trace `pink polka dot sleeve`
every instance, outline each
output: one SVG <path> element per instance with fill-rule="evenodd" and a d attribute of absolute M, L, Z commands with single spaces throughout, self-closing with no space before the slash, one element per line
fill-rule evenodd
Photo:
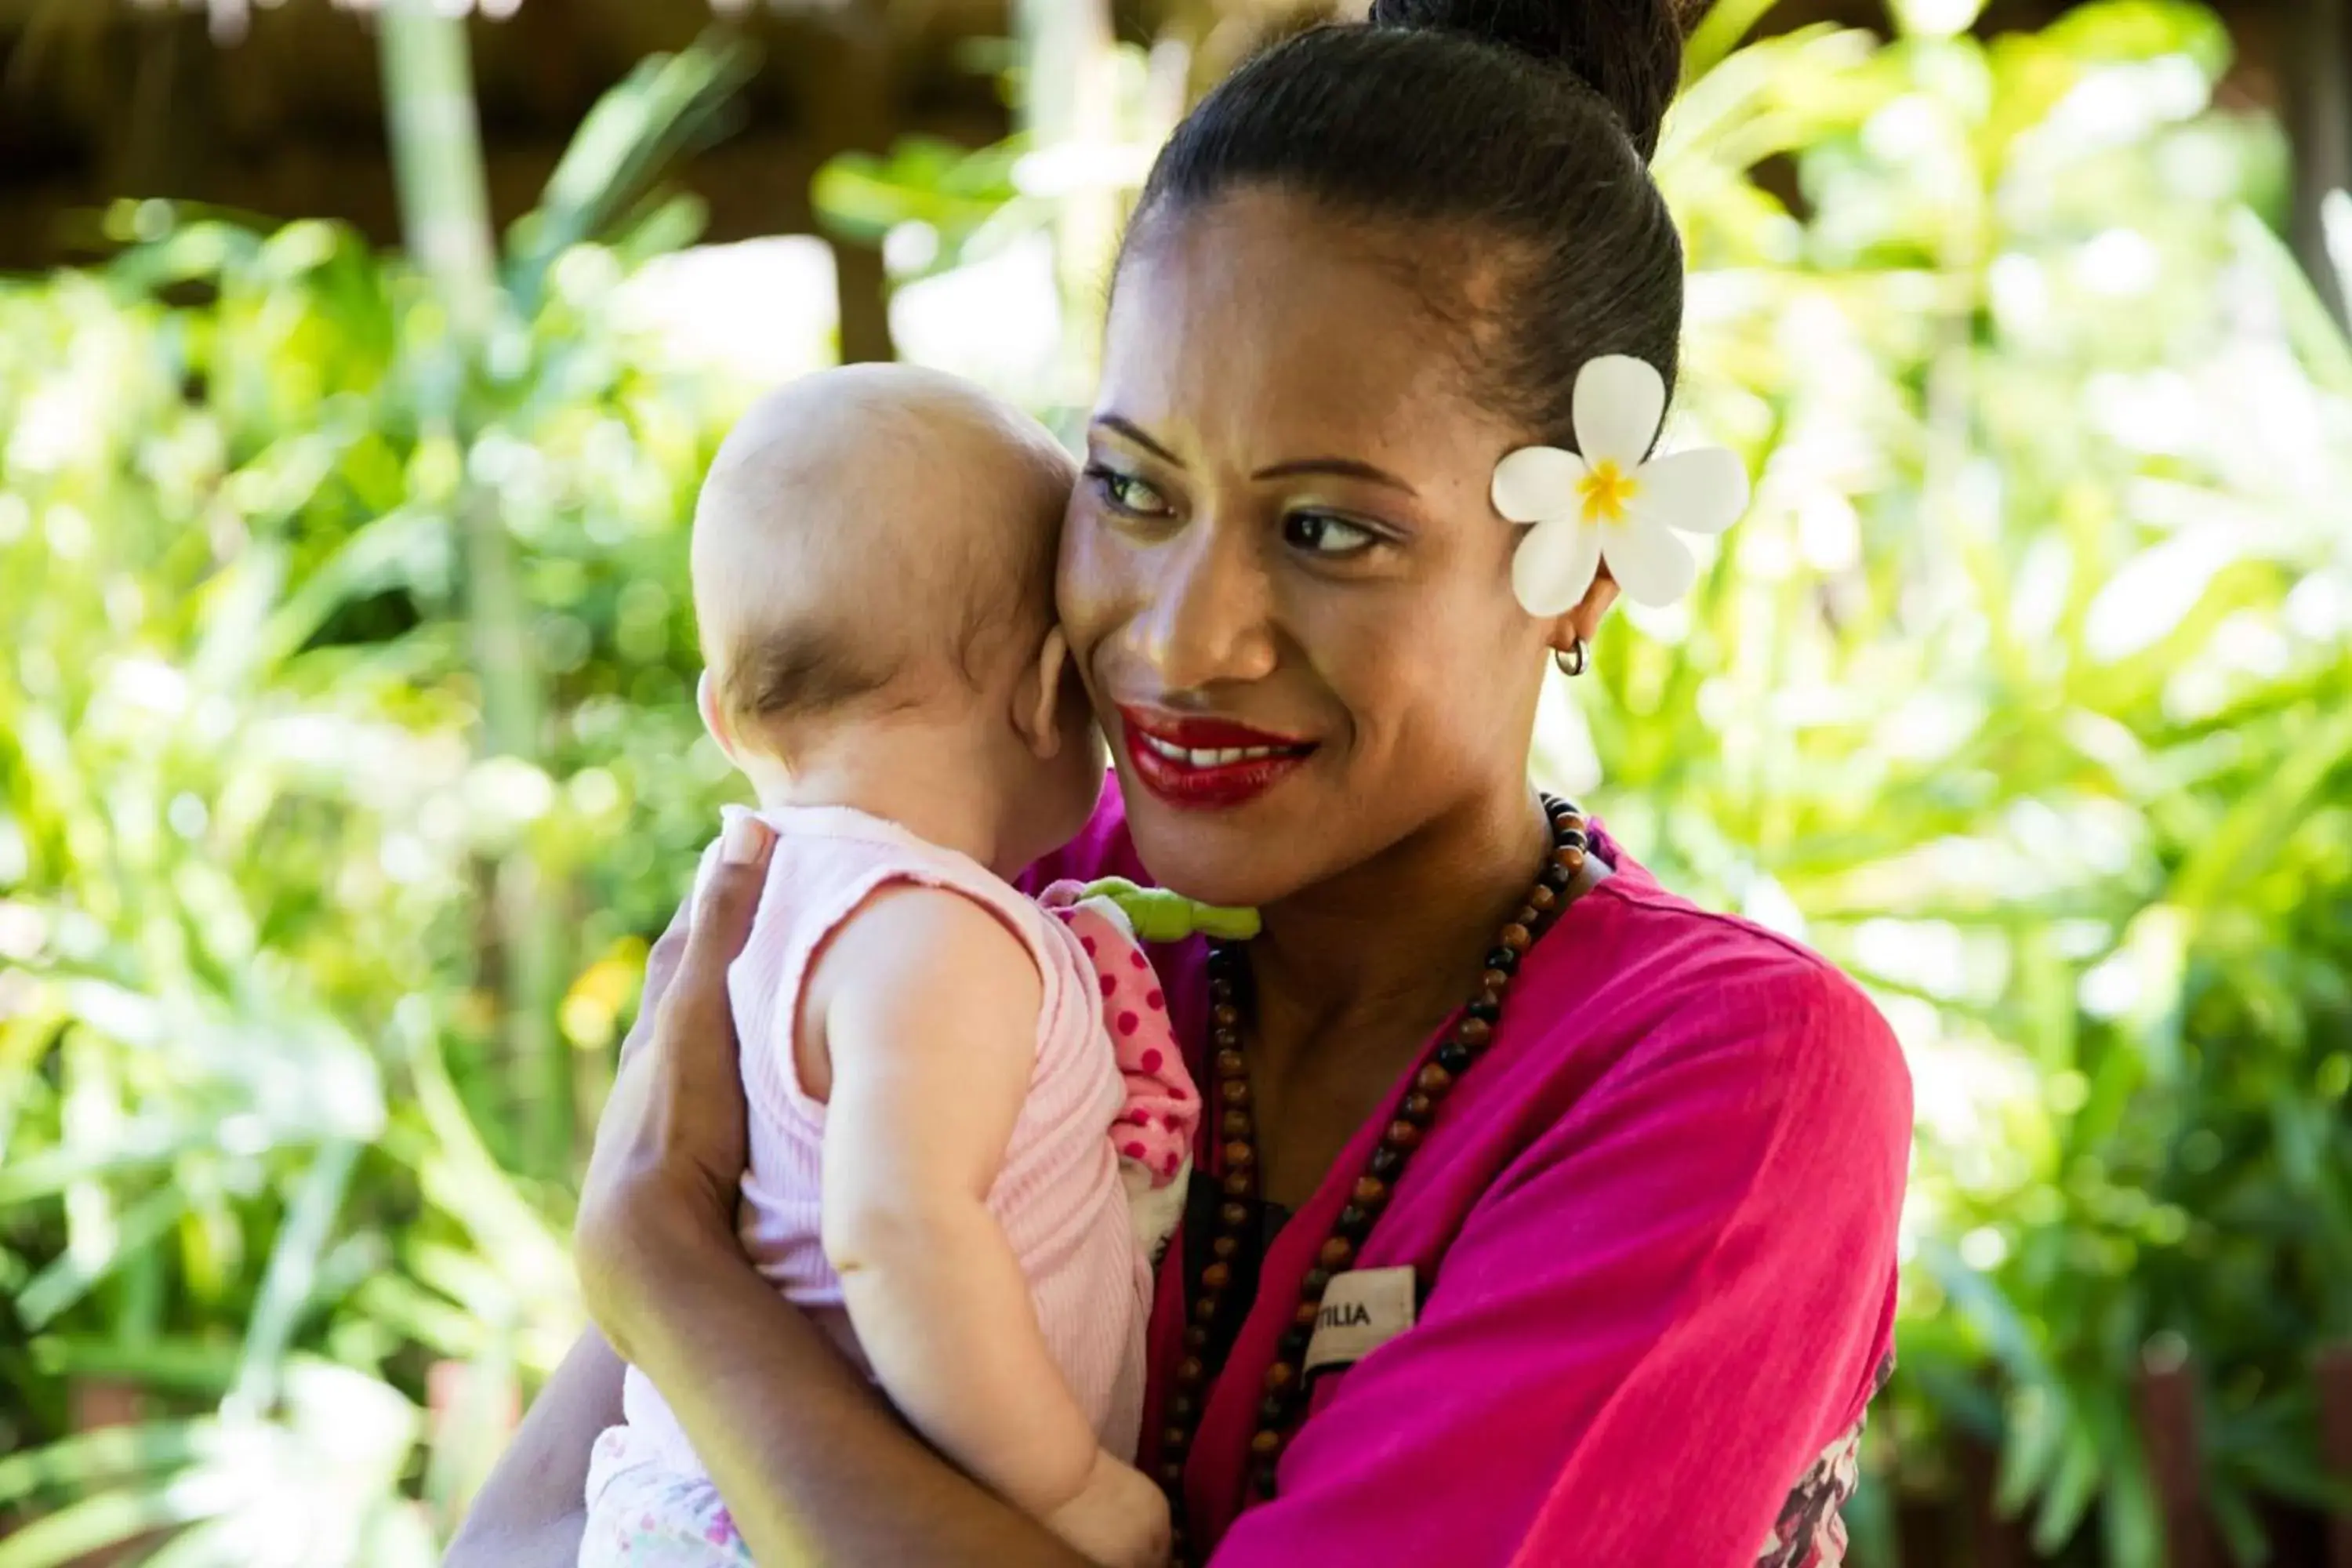
<path fill-rule="evenodd" d="M 1039 903 L 1063 920 L 1080 942 L 1098 978 L 1103 998 L 1103 1018 L 1126 1089 L 1125 1105 L 1111 1132 L 1121 1159 L 1147 1173 L 1153 1187 L 1164 1187 L 1177 1177 L 1190 1156 L 1201 1113 L 1201 1099 L 1176 1043 L 1160 983 L 1119 910 L 1106 898 L 1079 900 L 1077 884 L 1059 882 L 1040 896 Z"/>

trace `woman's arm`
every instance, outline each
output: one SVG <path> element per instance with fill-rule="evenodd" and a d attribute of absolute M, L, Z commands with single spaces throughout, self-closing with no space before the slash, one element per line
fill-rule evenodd
<path fill-rule="evenodd" d="M 624 1066 L 600 1130 L 574 1237 L 587 1307 L 614 1348 L 658 1386 L 717 1484 L 755 1559 L 767 1563 L 1079 1565 L 1084 1560 L 933 1454 L 896 1417 L 814 1326 L 761 1279 L 740 1251 L 734 1228 L 737 1185 L 744 1161 L 745 1113 L 725 973 L 751 928 L 772 840 L 754 819 L 732 823 L 705 883 L 675 979 L 659 1001 L 650 1047 Z"/>
<path fill-rule="evenodd" d="M 592 1446 L 598 1432 L 622 1420 L 621 1395 L 624 1364 L 595 1330 L 586 1330 L 536 1397 L 516 1435 L 478 1496 L 444 1559 L 444 1568 L 573 1568 L 585 1522 L 583 1491 Z"/>
<path fill-rule="evenodd" d="M 733 1251 L 671 1240 L 648 1247 L 644 1266 L 659 1273 L 641 1302 L 653 1330 L 638 1341 L 640 1365 L 660 1389 L 710 1472 L 756 1562 L 779 1564 L 900 1563 L 1085 1568 L 1086 1560 L 939 1458 L 902 1424 L 805 1317 L 782 1301 Z"/>

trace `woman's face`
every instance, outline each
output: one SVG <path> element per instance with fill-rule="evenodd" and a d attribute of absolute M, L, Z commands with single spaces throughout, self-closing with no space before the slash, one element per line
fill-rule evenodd
<path fill-rule="evenodd" d="M 1065 532 L 1058 584 L 1062 617 L 1114 754 L 1137 847 L 1157 879 L 1192 896 L 1223 904 L 1265 905 L 1370 863 L 1454 814 L 1521 793 L 1549 632 L 1517 607 L 1507 581 L 1515 534 L 1487 499 L 1496 461 L 1526 437 L 1482 409 L 1464 390 L 1459 335 L 1426 306 L 1402 258 L 1300 199 L 1261 188 L 1156 221 L 1124 259 L 1107 327 L 1101 394 Z"/>

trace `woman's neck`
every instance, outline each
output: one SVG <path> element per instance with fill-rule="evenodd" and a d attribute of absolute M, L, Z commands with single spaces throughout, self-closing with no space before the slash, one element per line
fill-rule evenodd
<path fill-rule="evenodd" d="M 1264 910 L 1264 932 L 1250 947 L 1258 1050 L 1265 1067 L 1279 1073 L 1302 1056 L 1348 1048 L 1356 1041 L 1382 1058 L 1393 1053 L 1397 1038 L 1417 1042 L 1465 997 L 1500 929 L 1518 909 L 1549 849 L 1550 835 L 1539 795 L 1519 787 L 1449 815 L 1356 868 Z"/>

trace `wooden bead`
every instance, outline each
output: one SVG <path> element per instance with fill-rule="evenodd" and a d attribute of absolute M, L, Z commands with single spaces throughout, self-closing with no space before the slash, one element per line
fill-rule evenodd
<path fill-rule="evenodd" d="M 1252 1120 L 1247 1110 L 1233 1110 L 1223 1113 L 1221 1123 L 1223 1135 L 1230 1139 L 1248 1138 L 1252 1131 Z"/>
<path fill-rule="evenodd" d="M 1250 1102 L 1250 1086 L 1245 1079 L 1233 1079 L 1223 1081 L 1218 1088 L 1221 1097 L 1230 1106 L 1244 1106 Z"/>
<path fill-rule="evenodd" d="M 1486 1020 L 1474 1016 L 1466 1016 L 1456 1026 L 1454 1037 L 1463 1044 L 1475 1048 L 1490 1042 L 1494 1026 Z"/>
<path fill-rule="evenodd" d="M 1231 1280 L 1231 1269 L 1228 1264 L 1222 1262 L 1215 1262 L 1204 1268 L 1201 1277 L 1202 1285 L 1208 1290 L 1221 1291 L 1228 1286 Z"/>
<path fill-rule="evenodd" d="M 1541 912 L 1531 904 L 1524 905 L 1514 915 L 1514 923 L 1532 929 L 1538 921 Z"/>
<path fill-rule="evenodd" d="M 1319 1267 L 1308 1270 L 1301 1280 L 1301 1294 L 1319 1300 L 1329 1286 L 1330 1271 Z"/>
<path fill-rule="evenodd" d="M 1225 1143 L 1223 1147 L 1223 1155 L 1225 1165 L 1228 1169 L 1244 1169 L 1255 1163 L 1255 1148 L 1249 1142 L 1235 1140 Z"/>
<path fill-rule="evenodd" d="M 1435 1103 L 1431 1096 L 1416 1092 L 1407 1096 L 1400 1110 L 1402 1119 L 1424 1129 L 1434 1116 Z"/>
<path fill-rule="evenodd" d="M 1388 1146 L 1402 1151 L 1410 1151 L 1418 1147 L 1422 1138 L 1422 1130 L 1409 1121 L 1399 1120 L 1391 1122 L 1386 1131 L 1383 1141 Z"/>
<path fill-rule="evenodd" d="M 1236 1050 L 1227 1048 L 1218 1051 L 1215 1060 L 1215 1068 L 1222 1076 L 1232 1077 L 1243 1075 L 1246 1070 L 1245 1058 Z"/>
<path fill-rule="evenodd" d="M 1230 1029 L 1215 1029 L 1211 1032 L 1211 1043 L 1213 1050 L 1221 1056 L 1238 1053 L 1241 1041 L 1237 1033 Z"/>
<path fill-rule="evenodd" d="M 1503 927 L 1499 934 L 1498 941 L 1504 949 L 1516 952 L 1524 952 L 1532 942 L 1532 935 L 1527 925 L 1516 921 Z"/>
<path fill-rule="evenodd" d="M 1196 1322 L 1204 1326 L 1214 1319 L 1220 1304 L 1213 1296 L 1204 1295 L 1193 1303 L 1192 1315 Z"/>
<path fill-rule="evenodd" d="M 1228 1203 L 1221 1206 L 1219 1213 L 1220 1223 L 1229 1231 L 1239 1231 L 1249 1220 L 1249 1210 L 1244 1205 L 1237 1203 Z"/>
<path fill-rule="evenodd" d="M 1386 1183 L 1375 1177 L 1368 1176 L 1359 1179 L 1350 1193 L 1353 1202 L 1369 1209 L 1384 1204 L 1388 1196 L 1388 1187 Z"/>
<path fill-rule="evenodd" d="M 1572 874 L 1580 872 L 1586 863 L 1587 854 L 1583 847 L 1571 846 L 1556 850 L 1553 857 L 1554 864 Z"/>
<path fill-rule="evenodd" d="M 1443 1067 L 1433 1063 L 1423 1068 L 1414 1079 L 1415 1089 L 1421 1093 L 1433 1097 L 1444 1095 L 1453 1085 L 1454 1076 Z"/>
<path fill-rule="evenodd" d="M 1212 1022 L 1214 1027 L 1228 1029 L 1236 1028 L 1240 1022 L 1238 1010 L 1232 1004 L 1218 1005 L 1213 1008 Z"/>
<path fill-rule="evenodd" d="M 1228 1173 L 1222 1179 L 1222 1189 L 1227 1198 L 1240 1199 L 1249 1197 L 1253 1185 L 1253 1178 L 1247 1171 Z"/>
<path fill-rule="evenodd" d="M 1181 1361 L 1176 1372 L 1176 1379 L 1179 1384 L 1184 1386 L 1197 1386 L 1202 1381 L 1205 1372 L 1204 1364 L 1199 1358 L 1188 1356 Z"/>
<path fill-rule="evenodd" d="M 1549 888 L 1539 883 L 1529 891 L 1527 904 L 1539 914 L 1551 910 L 1558 903 L 1558 895 Z"/>
<path fill-rule="evenodd" d="M 1268 1393 L 1278 1393 L 1289 1387 L 1297 1379 L 1297 1369 L 1286 1362 L 1277 1361 L 1269 1366 L 1265 1376 L 1264 1386 Z"/>
<path fill-rule="evenodd" d="M 1188 1445 L 1189 1435 L 1182 1426 L 1171 1425 L 1163 1429 L 1162 1437 L 1163 1452 L 1170 1455 L 1181 1455 Z"/>
<path fill-rule="evenodd" d="M 1352 1242 L 1341 1237 L 1334 1236 L 1325 1241 L 1318 1254 L 1318 1264 L 1325 1268 L 1336 1271 L 1344 1268 L 1354 1257 L 1356 1247 Z"/>
<path fill-rule="evenodd" d="M 1294 1312 L 1294 1325 L 1310 1329 L 1314 1327 L 1321 1310 L 1319 1302 L 1301 1302 Z"/>
<path fill-rule="evenodd" d="M 1510 977 L 1508 973 L 1499 969 L 1490 967 L 1482 972 L 1481 982 L 1486 990 L 1498 993 L 1507 986 Z"/>
<path fill-rule="evenodd" d="M 1252 1438 L 1250 1447 L 1252 1454 L 1261 1459 L 1271 1458 L 1279 1455 L 1285 1446 L 1281 1433 L 1269 1430 L 1260 1430 Z"/>
<path fill-rule="evenodd" d="M 1181 1488 L 1183 1480 L 1184 1468 L 1181 1462 L 1171 1460 L 1161 1465 L 1160 1474 L 1164 1486 L 1171 1489 Z"/>
<path fill-rule="evenodd" d="M 1231 1260 L 1239 1251 L 1238 1238 L 1230 1236 L 1218 1236 L 1212 1240 L 1213 1256 L 1219 1260 Z"/>

